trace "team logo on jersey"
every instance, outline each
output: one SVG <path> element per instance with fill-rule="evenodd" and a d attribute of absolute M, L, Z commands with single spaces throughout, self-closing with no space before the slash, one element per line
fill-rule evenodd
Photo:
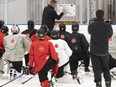
<path fill-rule="evenodd" d="M 62 34 L 60 37 L 63 39 L 66 37 Z"/>
<path fill-rule="evenodd" d="M 112 41 L 112 38 L 109 38 L 109 41 Z"/>
<path fill-rule="evenodd" d="M 40 46 L 39 49 L 40 52 L 43 52 L 44 51 L 44 47 L 42 46 Z"/>
<path fill-rule="evenodd" d="M 72 43 L 76 43 L 76 39 L 74 38 L 72 38 L 71 41 Z"/>
<path fill-rule="evenodd" d="M 58 48 L 58 44 L 55 44 L 55 48 Z"/>
<path fill-rule="evenodd" d="M 11 43 L 14 43 L 15 40 L 13 39 L 12 38 Z"/>
<path fill-rule="evenodd" d="M 27 37 L 30 37 L 30 34 L 26 34 Z"/>

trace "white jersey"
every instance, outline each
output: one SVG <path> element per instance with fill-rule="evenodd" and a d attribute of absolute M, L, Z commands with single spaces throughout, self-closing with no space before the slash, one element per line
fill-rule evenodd
<path fill-rule="evenodd" d="M 27 50 L 28 52 L 30 47 L 31 42 L 29 38 L 25 35 L 20 34 L 17 34 L 13 35 L 8 35 L 4 37 L 5 54 L 4 52 L 3 57 L 10 61 L 21 61 L 24 56 L 24 54 Z"/>
<path fill-rule="evenodd" d="M 48 41 L 52 42 L 55 49 L 58 54 L 59 60 L 59 67 L 63 65 L 69 61 L 69 57 L 72 55 L 72 51 L 68 45 L 67 42 L 61 39 L 58 39 L 54 40 L 50 40 Z"/>
<path fill-rule="evenodd" d="M 112 57 L 116 59 L 116 35 L 114 31 L 111 39 L 109 39 L 109 51 L 112 56 Z"/>

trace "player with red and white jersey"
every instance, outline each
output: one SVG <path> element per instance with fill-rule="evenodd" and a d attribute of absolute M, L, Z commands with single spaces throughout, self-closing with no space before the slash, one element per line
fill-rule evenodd
<path fill-rule="evenodd" d="M 58 71 L 54 69 L 56 68 L 57 70 L 57 64 L 59 60 L 58 55 L 55 50 L 52 43 L 47 41 L 46 39 L 45 41 L 45 31 L 42 29 L 41 29 L 37 30 L 37 32 L 38 40 L 37 40 L 33 42 L 32 43 L 30 48 L 29 63 L 30 64 L 28 64 L 32 72 L 38 73 L 39 77 L 39 81 L 40 81 L 42 87 L 50 87 L 50 84 L 49 84 L 47 75 L 49 70 L 53 69 L 54 72 L 52 73 L 56 74 L 57 72 Z"/>
<path fill-rule="evenodd" d="M 50 35 L 52 39 L 53 40 L 48 40 L 53 43 L 55 49 L 58 54 L 59 58 L 59 67 L 58 72 L 56 76 L 58 78 L 62 77 L 64 74 L 64 67 L 68 65 L 67 64 L 69 63 L 69 58 L 72 54 L 72 51 L 65 40 L 59 39 L 59 31 L 55 30 L 52 30 L 51 33 L 51 35 Z M 69 67 L 67 67 L 67 68 L 68 68 Z"/>

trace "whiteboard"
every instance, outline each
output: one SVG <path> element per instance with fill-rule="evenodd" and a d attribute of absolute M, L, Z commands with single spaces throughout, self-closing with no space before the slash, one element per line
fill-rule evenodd
<path fill-rule="evenodd" d="M 76 14 L 75 10 L 76 6 L 73 4 L 58 4 L 57 9 L 57 13 L 60 14 L 62 12 L 63 8 L 67 11 L 66 12 L 65 16 L 76 16 Z"/>

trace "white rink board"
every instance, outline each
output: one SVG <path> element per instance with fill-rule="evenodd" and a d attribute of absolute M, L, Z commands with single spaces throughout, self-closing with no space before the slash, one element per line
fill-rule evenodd
<path fill-rule="evenodd" d="M 64 8 L 66 11 L 66 12 L 65 16 L 76 16 L 76 15 L 75 11 L 76 13 L 75 8 L 77 7 L 73 4 L 59 4 L 57 7 L 57 13 L 60 14 Z"/>

